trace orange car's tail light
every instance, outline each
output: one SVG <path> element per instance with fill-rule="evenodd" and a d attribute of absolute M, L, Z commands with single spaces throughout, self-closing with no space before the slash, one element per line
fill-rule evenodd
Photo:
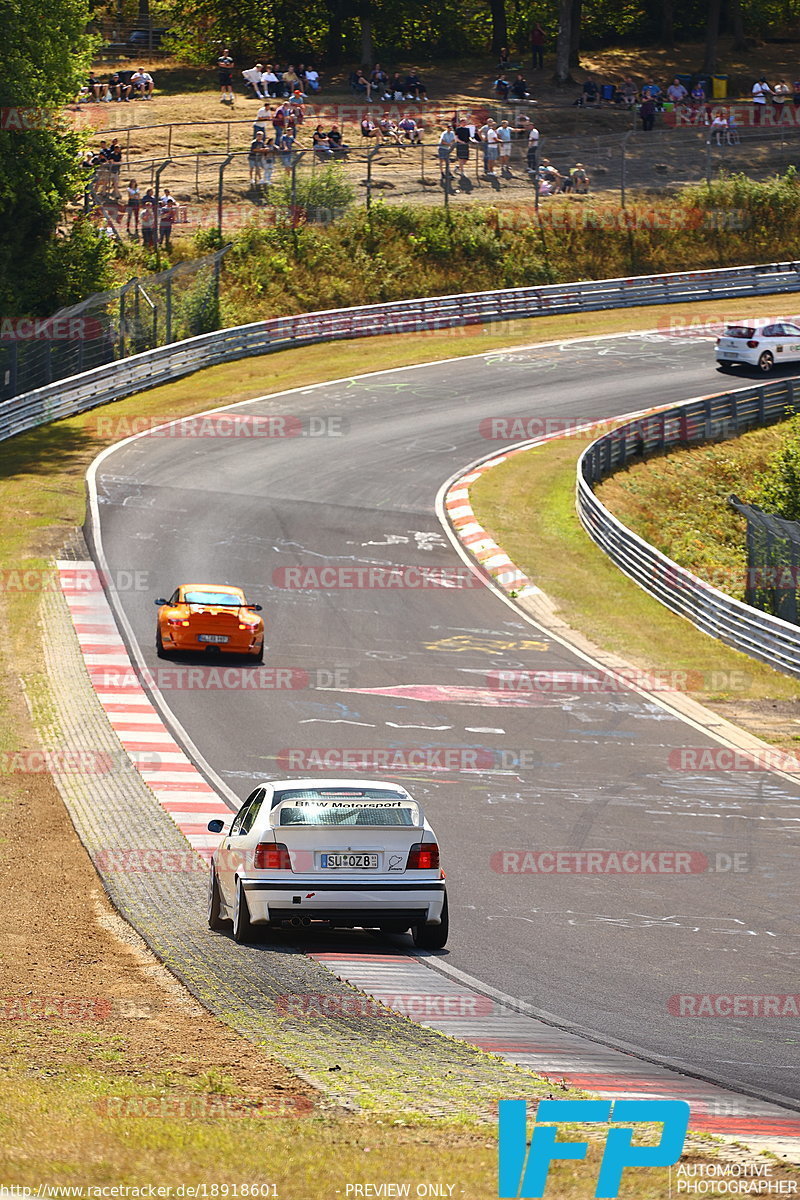
<path fill-rule="evenodd" d="M 256 869 L 279 870 L 291 870 L 291 862 L 287 846 L 281 843 L 259 843 L 255 849 L 254 865 Z"/>
<path fill-rule="evenodd" d="M 184 626 L 188 627 L 190 623 L 188 620 L 185 620 L 173 618 L 169 618 L 167 622 L 169 626 L 177 627 L 178 626 Z"/>

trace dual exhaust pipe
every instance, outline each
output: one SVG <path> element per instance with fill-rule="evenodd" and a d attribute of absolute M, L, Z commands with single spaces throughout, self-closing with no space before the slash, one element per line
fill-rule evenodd
<path fill-rule="evenodd" d="M 296 927 L 308 927 L 311 923 L 311 919 L 307 917 L 299 918 L 301 917 L 295 917 L 290 919 L 291 926 Z"/>

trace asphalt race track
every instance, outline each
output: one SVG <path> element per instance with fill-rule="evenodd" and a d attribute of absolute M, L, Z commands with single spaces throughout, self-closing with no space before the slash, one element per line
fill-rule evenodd
<path fill-rule="evenodd" d="M 505 443 L 487 441 L 479 427 L 488 416 L 520 416 L 578 421 L 607 417 L 736 386 L 715 371 L 710 341 L 640 335 L 513 351 L 354 379 L 249 403 L 236 413 L 326 417 L 337 437 L 140 437 L 105 457 L 97 472 L 101 536 L 112 578 L 146 571 L 146 588 L 121 588 L 118 597 L 150 670 L 165 668 L 163 698 L 211 767 L 241 799 L 259 778 L 320 773 L 302 768 L 301 750 L 391 748 L 480 752 L 462 761 L 474 769 L 415 769 L 396 775 L 422 801 L 442 841 L 453 927 L 446 962 L 486 983 L 584 1029 L 761 1093 L 800 1101 L 798 1018 L 686 1018 L 668 1011 L 675 994 L 786 994 L 800 992 L 797 920 L 798 789 L 768 773 L 691 771 L 677 768 L 671 750 L 717 744 L 657 705 L 634 693 L 541 695 L 530 700 L 490 688 L 489 673 L 503 668 L 585 672 L 587 664 L 529 624 L 485 588 L 296 588 L 284 567 L 460 567 L 433 509 L 437 490 L 454 472 Z M 154 655 L 154 599 L 189 581 L 239 583 L 265 607 L 269 666 L 307 670 L 312 686 L 292 690 L 206 689 L 196 683 L 225 662 L 165 664 Z M 674 850 L 747 855 L 748 871 L 667 875 L 507 874 L 493 868 L 496 851 L 528 849 Z M 196 664 L 193 686 L 171 668 Z M 379 769 L 329 773 L 385 776 Z"/>

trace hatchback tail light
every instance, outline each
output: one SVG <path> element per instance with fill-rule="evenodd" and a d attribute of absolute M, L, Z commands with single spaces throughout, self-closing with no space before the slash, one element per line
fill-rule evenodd
<path fill-rule="evenodd" d="M 424 870 L 434 870 L 439 869 L 440 857 L 438 843 L 414 843 L 410 849 L 406 866 L 407 870 L 419 869 Z"/>
<path fill-rule="evenodd" d="M 255 849 L 254 865 L 256 869 L 279 870 L 291 870 L 291 862 L 287 846 L 281 843 L 259 843 Z"/>
<path fill-rule="evenodd" d="M 759 342 L 756 340 L 750 340 L 746 343 L 748 348 L 754 349 L 759 346 Z"/>

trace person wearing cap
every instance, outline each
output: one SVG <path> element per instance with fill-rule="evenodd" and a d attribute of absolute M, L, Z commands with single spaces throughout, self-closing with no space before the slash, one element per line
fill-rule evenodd
<path fill-rule="evenodd" d="M 254 66 L 245 70 L 241 73 L 247 88 L 251 90 L 255 98 L 260 99 L 264 99 L 266 95 L 265 91 L 262 87 L 262 81 L 263 65 L 257 62 Z"/>
<path fill-rule="evenodd" d="M 490 117 L 479 130 L 479 139 L 483 143 L 484 153 L 484 173 L 491 176 L 495 175 L 494 166 L 499 156 L 499 140 L 494 121 Z"/>
<path fill-rule="evenodd" d="M 570 172 L 571 187 L 573 192 L 577 194 L 584 194 L 588 193 L 590 180 L 584 164 L 577 162 Z"/>
<path fill-rule="evenodd" d="M 504 176 L 510 173 L 510 163 L 512 131 L 507 120 L 503 119 L 497 129 L 499 157 L 499 163 L 501 172 Z"/>

